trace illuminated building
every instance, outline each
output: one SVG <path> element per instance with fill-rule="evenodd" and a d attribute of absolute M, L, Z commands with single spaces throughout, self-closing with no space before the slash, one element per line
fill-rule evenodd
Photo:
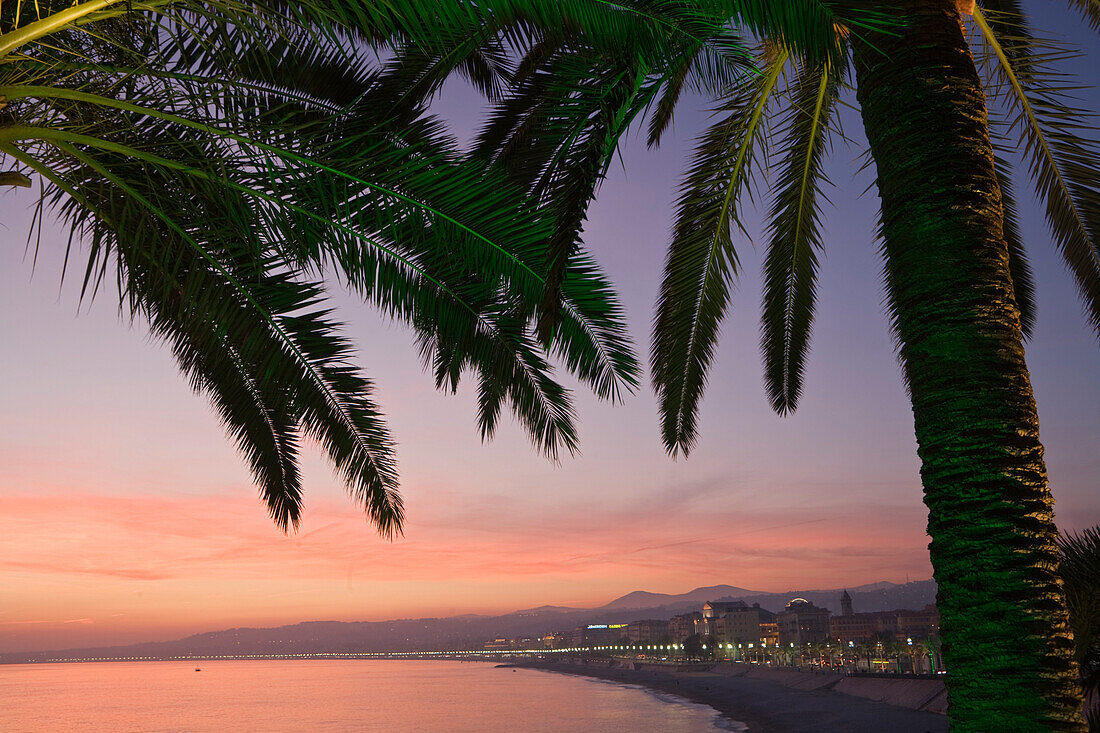
<path fill-rule="evenodd" d="M 702 621 L 703 617 L 702 613 L 698 612 L 692 612 L 687 614 L 683 614 L 672 617 L 669 622 L 669 628 L 668 635 L 671 641 L 675 643 L 682 643 L 690 636 L 696 633 L 696 621 Z"/>
<path fill-rule="evenodd" d="M 579 626 L 574 629 L 571 636 L 572 646 L 580 647 L 614 643 L 626 636 L 627 625 L 622 623 L 614 624 L 597 623 Z"/>
<path fill-rule="evenodd" d="M 540 643 L 543 649 L 556 649 L 568 647 L 571 641 L 571 635 L 566 632 L 554 632 L 540 637 Z"/>
<path fill-rule="evenodd" d="M 780 644 L 786 646 L 792 643 L 797 646 L 827 640 L 830 635 L 829 617 L 831 613 L 826 609 L 820 608 L 803 598 L 794 598 L 785 607 L 776 617 Z"/>
<path fill-rule="evenodd" d="M 761 621 L 760 626 L 760 639 L 762 644 L 766 647 L 776 647 L 779 643 L 779 631 L 778 624 L 774 619 L 777 617 L 769 612 L 765 612 L 774 620 L 768 621 Z"/>

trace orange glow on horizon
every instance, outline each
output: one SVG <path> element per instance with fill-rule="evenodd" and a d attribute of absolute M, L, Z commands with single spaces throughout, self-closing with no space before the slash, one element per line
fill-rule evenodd
<path fill-rule="evenodd" d="M 780 515 L 771 510 L 737 516 L 672 513 L 661 517 L 576 511 L 522 522 L 489 515 L 465 516 L 455 510 L 414 513 L 405 537 L 390 543 L 378 537 L 349 503 L 308 503 L 301 533 L 285 537 L 272 526 L 257 501 L 243 496 L 119 496 L 74 493 L 6 496 L 8 529 L 0 540 L 0 577 L 7 588 L 0 616 L 0 651 L 68 646 L 168 638 L 233 626 L 272 626 L 314 620 L 362 621 L 475 613 L 496 614 L 542 605 L 597 607 L 633 590 L 678 593 L 703 585 L 726 583 L 764 592 L 858 584 L 877 580 L 928 577 L 923 550 L 923 518 L 915 511 L 907 535 L 897 534 L 897 510 L 884 507 L 855 512 L 809 508 Z M 874 522 L 876 512 L 892 517 L 890 522 Z"/>

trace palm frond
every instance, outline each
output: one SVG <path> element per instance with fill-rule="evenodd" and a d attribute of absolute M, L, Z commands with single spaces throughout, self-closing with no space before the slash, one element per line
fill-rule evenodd
<path fill-rule="evenodd" d="M 1064 56 L 1065 52 L 1054 50 L 1050 41 L 1037 41 L 1019 18 L 1016 36 L 997 36 L 980 9 L 975 9 L 974 17 L 986 43 L 999 63 L 994 68 L 1006 102 L 1013 109 L 1007 125 L 1010 132 L 1021 136 L 1023 152 L 1055 242 L 1074 277 L 1091 325 L 1100 337 L 1100 164 L 1100 145 L 1079 132 L 1092 129 L 1086 113 L 1073 107 L 1066 98 L 1070 87 L 1048 68 L 1050 63 Z M 1024 54 L 1030 58 L 1027 64 L 1013 64 L 1011 59 Z"/>
<path fill-rule="evenodd" d="M 693 40 L 683 48 L 677 58 L 671 60 L 669 67 L 657 82 L 664 87 L 651 117 L 647 142 L 650 147 L 658 146 L 662 135 L 671 123 L 675 109 L 685 85 L 696 92 L 720 95 L 737 84 L 740 78 L 747 74 L 758 73 L 742 39 L 716 22 L 710 22 L 704 27 L 692 29 L 692 36 L 710 31 L 704 42 Z"/>
<path fill-rule="evenodd" d="M 502 167 L 510 181 L 553 217 L 555 225 L 547 246 L 546 282 L 539 310 L 538 332 L 543 343 L 554 344 L 553 332 L 561 327 L 563 286 L 571 259 L 579 246 L 579 238 L 588 206 L 606 172 L 620 138 L 632 121 L 643 112 L 658 85 L 646 82 L 647 67 L 637 67 L 627 59 L 607 58 L 587 52 L 557 53 L 558 47 L 537 45 L 519 63 L 518 81 L 514 89 L 500 101 L 475 142 L 471 157 Z"/>
<path fill-rule="evenodd" d="M 731 283 L 738 271 L 738 260 L 731 236 L 731 224 L 737 220 L 739 197 L 749 189 L 754 163 L 766 139 L 767 119 L 765 112 L 776 91 L 789 54 L 781 46 L 768 55 L 763 74 L 746 78 L 720 110 L 723 116 L 703 135 L 694 155 L 694 161 L 682 185 L 673 232 L 657 306 L 652 337 L 652 380 L 659 400 L 664 444 L 670 453 L 689 452 L 696 439 L 696 414 L 721 322 L 727 308 Z"/>
<path fill-rule="evenodd" d="M 504 180 L 503 174 L 476 160 L 458 161 L 458 154 L 431 132 L 432 122 L 426 118 L 403 131 L 419 141 L 401 154 L 381 158 L 376 148 L 356 152 L 365 156 L 363 166 L 387 163 L 402 176 L 402 189 L 438 209 L 451 212 L 455 219 L 478 222 L 477 230 L 487 236 L 477 237 L 449 222 L 431 218 L 400 216 L 400 210 L 390 211 L 374 197 L 321 192 L 309 198 L 335 221 L 350 222 L 357 231 L 378 232 L 432 281 L 428 292 L 437 287 L 446 298 L 469 292 L 469 312 L 476 313 L 499 297 L 519 297 L 526 318 L 533 315 L 547 285 L 547 242 L 555 226 L 544 210 Z M 636 388 L 638 369 L 623 324 L 622 311 L 610 286 L 596 267 L 580 253 L 574 253 L 567 265 L 561 304 L 561 332 L 552 346 L 573 372 L 602 398 L 618 399 L 622 391 Z M 374 259 L 366 257 L 355 241 L 331 250 L 339 259 L 340 268 L 365 295 L 372 297 Z M 307 189 L 316 186 L 317 176 L 301 177 Z M 402 315 L 415 325 L 422 320 L 411 310 Z M 377 171 L 376 178 L 388 175 L 384 170 Z"/>
<path fill-rule="evenodd" d="M 767 0 L 737 0 L 733 2 L 714 1 L 729 7 L 737 25 L 790 50 L 806 63 L 817 64 L 833 62 L 842 52 L 844 34 L 837 33 L 837 28 L 845 28 L 848 35 L 859 37 L 870 31 L 882 33 L 904 33 L 905 19 L 872 3 L 829 0 L 794 0 L 786 2 L 771 2 Z"/>
<path fill-rule="evenodd" d="M 650 119 L 647 142 L 649 147 L 656 147 L 660 142 L 662 136 L 672 122 L 676 105 L 680 98 L 686 80 L 694 65 L 696 54 L 693 53 L 680 61 L 672 71 L 663 85 L 663 90 L 659 97 L 653 114 Z M 701 50 L 701 45 L 696 53 Z"/>
<path fill-rule="evenodd" d="M 359 71 L 357 53 L 336 25 L 313 28 L 295 11 L 247 25 L 252 6 L 221 16 L 217 10 L 186 6 L 136 11 L 50 35 L 51 44 L 28 44 L 0 70 L 0 86 L 10 93 L 1 149 L 51 184 L 54 206 L 89 250 L 83 290 L 94 293 L 112 268 L 129 311 L 145 315 L 155 334 L 167 340 L 193 386 L 209 395 L 252 470 L 274 520 L 285 530 L 297 526 L 302 501 L 296 451 L 302 434 L 319 442 L 378 529 L 387 536 L 400 531 L 402 512 L 389 438 L 367 382 L 352 366 L 352 352 L 325 308 L 318 276 L 335 271 L 382 309 L 416 328 L 454 384 L 465 369 L 479 375 L 485 397 L 479 420 L 484 436 L 491 436 L 501 404 L 507 401 L 536 444 L 550 455 L 578 449 L 570 393 L 559 385 L 532 329 L 547 277 L 546 243 L 554 222 L 479 161 L 463 162 L 436 122 L 418 112 L 400 119 L 379 104 L 386 89 L 377 70 Z M 601 396 L 614 399 L 637 384 L 637 369 L 614 294 L 600 272 L 578 251 L 566 263 L 561 330 L 552 352 Z M 455 37 L 430 36 L 431 48 L 446 49 L 480 23 L 454 2 Z M 479 60 L 458 71 L 484 75 L 492 47 L 475 49 Z M 389 42 L 388 35 L 363 33 L 374 43 Z"/>
<path fill-rule="evenodd" d="M 1100 31 L 1100 0 L 1069 0 L 1070 6 L 1076 8 L 1081 14 L 1092 30 Z"/>
<path fill-rule="evenodd" d="M 556 216 L 555 230 L 548 244 L 547 282 L 540 308 L 541 313 L 537 326 L 540 339 L 550 345 L 561 318 L 561 289 L 570 259 L 580 246 L 580 236 L 589 203 L 594 197 L 612 159 L 620 138 L 635 117 L 643 112 L 654 88 L 643 85 L 647 68 L 643 68 L 620 68 L 599 80 L 573 109 L 580 111 L 589 106 L 583 118 L 574 117 L 564 123 L 574 131 L 557 151 L 556 158 L 544 172 L 537 190 L 544 191 Z"/>
<path fill-rule="evenodd" d="M 827 63 L 815 66 L 802 65 L 791 90 L 792 101 L 779 176 L 774 185 L 776 191 L 769 223 L 771 235 L 764 266 L 764 288 L 761 327 L 761 346 L 764 359 L 764 382 L 773 408 L 780 414 L 795 411 L 801 393 L 804 367 L 808 352 L 813 319 L 819 251 L 823 245 L 820 227 L 820 207 L 823 157 L 827 149 L 829 127 L 843 69 Z"/>
<path fill-rule="evenodd" d="M 225 192 L 217 186 L 205 197 L 202 209 L 189 202 L 187 211 L 169 212 L 163 196 L 152 202 L 159 176 L 137 170 L 129 181 L 124 176 L 126 161 L 118 160 L 109 165 L 66 145 L 60 147 L 124 196 L 113 196 L 95 208 L 101 212 L 120 198 L 124 214 L 115 219 L 115 243 L 132 306 L 145 312 L 156 329 L 163 332 L 189 316 L 210 319 L 222 330 L 244 363 L 254 364 L 254 375 L 262 378 L 262 393 L 290 392 L 292 409 L 303 432 L 318 441 L 382 535 L 391 536 L 400 530 L 403 518 L 391 441 L 372 400 L 370 384 L 356 373 L 349 344 L 337 335 L 338 325 L 327 320 L 327 309 L 316 310 L 321 293 L 320 285 L 296 282 L 293 275 L 279 272 L 283 265 L 256 259 L 257 248 L 248 236 L 240 254 L 229 261 L 201 246 L 188 229 L 201 231 L 196 218 L 205 217 L 202 226 L 243 220 L 245 208 L 239 207 L 223 220 L 211 215 L 214 197 Z M 295 507 L 283 501 L 277 486 L 264 486 L 272 515 L 278 521 Z M 160 254 L 151 251 L 144 238 L 159 229 L 162 246 L 175 245 L 172 251 Z M 183 293 L 184 312 L 166 311 L 170 295 L 176 288 Z M 157 270 L 170 261 L 172 280 L 159 279 L 141 259 L 154 261 Z M 140 238 L 140 247 L 127 251 L 130 237 Z M 248 267 L 241 273 L 235 261 L 243 259 Z M 80 189 L 88 190 L 93 181 L 87 181 Z M 287 517 L 296 524 L 296 513 Z"/>
<path fill-rule="evenodd" d="M 283 262 L 257 257 L 256 231 L 248 202 L 229 196 L 221 185 L 203 185 L 113 154 L 94 155 L 61 143 L 58 148 L 70 162 L 63 174 L 38 164 L 60 187 L 54 198 L 57 211 L 91 239 L 93 253 L 115 252 L 121 290 L 132 311 L 146 314 L 155 335 L 167 339 L 194 388 L 207 391 L 248 459 L 273 517 L 284 530 L 299 523 L 300 483 L 296 462 L 298 429 L 319 441 L 380 532 L 388 536 L 400 531 L 403 516 L 392 458 L 392 445 L 370 396 L 370 386 L 350 365 L 350 346 L 336 334 L 338 327 L 317 310 L 320 286 L 299 282 Z M 197 243 L 213 230 L 220 232 L 222 247 L 215 253 Z M 188 198 L 165 196 L 165 190 L 179 190 L 182 183 Z M 234 231 L 238 245 L 223 235 Z"/>
<path fill-rule="evenodd" d="M 1080 667 L 1086 695 L 1095 694 L 1100 690 L 1100 527 L 1091 527 L 1080 532 L 1063 534 L 1058 540 L 1060 558 L 1059 573 L 1064 585 L 1076 650 L 1076 658 Z"/>
<path fill-rule="evenodd" d="M 574 455 L 578 449 L 575 416 L 569 392 L 553 379 L 550 367 L 541 354 L 542 348 L 528 333 L 523 315 L 505 306 L 479 313 L 475 323 L 464 324 L 453 317 L 420 332 L 418 340 L 422 355 L 435 371 L 438 386 L 456 386 L 458 374 L 467 369 L 475 370 L 478 381 L 478 423 L 483 439 L 491 439 L 496 428 L 501 407 L 506 399 L 511 403 L 513 414 L 526 429 L 533 445 L 553 460 L 557 459 L 562 448 Z"/>
<path fill-rule="evenodd" d="M 1000 191 L 1003 214 L 1003 233 L 1008 252 L 1010 273 L 1016 302 L 1020 312 L 1020 321 L 1022 333 L 1025 340 L 1032 338 L 1037 318 L 1037 307 L 1034 278 L 1028 259 L 1019 224 L 1019 217 L 1009 163 L 1001 155 L 995 153 L 994 165 Z M 990 126 L 995 149 L 1005 147 L 1003 139 L 996 134 L 995 126 Z"/>
<path fill-rule="evenodd" d="M 17 8 L 12 21 L 5 20 L 3 32 L 0 36 L 0 61 L 9 55 L 48 36 L 65 31 L 77 23 L 98 19 L 107 16 L 104 10 L 124 0 L 86 0 L 63 8 L 54 6 L 51 2 L 46 8 L 34 7 L 34 18 L 30 17 L 31 7 L 26 8 L 27 16 L 19 12 L 22 8 Z M 21 23 L 17 21 L 24 16 L 29 22 Z"/>

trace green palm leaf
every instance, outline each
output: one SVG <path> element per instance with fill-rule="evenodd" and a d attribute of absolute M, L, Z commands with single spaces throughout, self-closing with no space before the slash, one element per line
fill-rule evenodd
<path fill-rule="evenodd" d="M 1090 527 L 1081 532 L 1062 535 L 1058 541 L 1060 558 L 1059 573 L 1064 583 L 1076 647 L 1076 657 L 1080 667 L 1086 695 L 1100 690 L 1100 527 Z"/>
<path fill-rule="evenodd" d="M 1067 86 L 1045 68 L 1056 56 L 1035 54 L 1037 48 L 1050 48 L 1049 42 L 1036 42 L 1019 19 L 1017 36 L 997 36 L 980 9 L 975 9 L 974 19 L 983 34 L 983 39 L 999 62 L 995 73 L 1001 81 L 1002 95 L 1012 107 L 1007 128 L 1020 135 L 1030 174 L 1045 208 L 1046 218 L 1062 255 L 1073 275 L 1093 328 L 1100 336 L 1100 165 L 1100 146 L 1078 133 L 1090 128 L 1084 121 L 1087 115 L 1069 105 L 1066 99 Z M 1030 60 L 1024 65 L 1012 64 L 1012 58 L 1027 54 Z"/>
<path fill-rule="evenodd" d="M 830 64 L 811 66 L 802 64 L 791 91 L 792 102 L 779 175 L 774 184 L 775 194 L 769 225 L 771 237 L 764 266 L 764 289 L 761 328 L 765 383 L 773 408 L 780 414 L 794 411 L 800 396 L 813 319 L 819 251 L 823 246 L 820 225 L 820 206 L 823 157 L 828 145 L 829 126 L 844 67 L 837 68 Z"/>
<path fill-rule="evenodd" d="M 1001 200 L 1003 212 L 1003 234 L 1008 249 L 1009 267 L 1015 297 L 1020 313 L 1021 330 L 1025 339 L 1029 339 L 1033 335 L 1037 317 L 1037 308 L 1034 278 L 1028 259 L 1019 224 L 1019 217 L 1009 165 L 1001 155 L 996 155 L 995 168 L 1001 193 Z M 1004 148 L 1004 141 L 991 126 L 992 136 L 995 146 Z"/>
<path fill-rule="evenodd" d="M 240 252 L 215 255 L 200 246 L 193 235 L 214 224 L 224 229 L 248 223 L 245 206 L 236 207 L 219 220 L 216 200 L 225 190 L 214 185 L 200 201 L 173 202 L 161 196 L 154 206 L 151 198 L 171 180 L 158 171 L 135 170 L 128 178 L 126 160 L 101 161 L 67 146 L 67 154 L 83 162 L 91 173 L 102 177 L 103 200 L 93 207 L 115 225 L 101 236 L 113 237 L 132 306 L 146 313 L 157 332 L 168 335 L 197 317 L 223 333 L 227 344 L 260 381 L 257 391 L 262 394 L 285 393 L 288 404 L 273 403 L 270 413 L 278 436 L 278 420 L 292 414 L 303 431 L 321 444 L 354 495 L 383 535 L 390 536 L 400 530 L 403 516 L 390 440 L 370 395 L 370 384 L 355 371 L 349 344 L 337 335 L 338 325 L 326 319 L 327 311 L 314 309 L 320 302 L 320 286 L 296 281 L 284 262 L 256 260 L 255 233 L 245 231 Z M 299 500 L 293 482 L 263 485 L 271 514 L 281 526 L 297 525 Z M 157 235 L 164 252 L 156 252 L 146 243 L 149 235 Z M 90 192 L 98 181 L 89 177 L 79 189 Z M 179 291 L 183 311 L 169 309 Z M 174 213 L 165 209 L 171 202 L 182 208 Z M 237 396 L 219 392 L 221 402 Z M 197 187 L 188 184 L 187 191 L 194 196 Z M 294 460 L 292 455 L 282 455 L 282 462 Z"/>
<path fill-rule="evenodd" d="M 1081 14 L 1092 29 L 1100 31 L 1100 0 L 1069 0 L 1070 6 L 1076 8 Z"/>
<path fill-rule="evenodd" d="M 749 187 L 754 161 L 766 139 L 767 119 L 764 113 L 777 89 L 789 52 L 777 46 L 768 56 L 764 73 L 745 79 L 722 107 L 723 117 L 704 134 L 695 152 L 695 159 L 683 184 L 655 317 L 652 342 L 652 378 L 661 409 L 663 441 L 670 453 L 689 452 L 695 441 L 697 405 L 706 384 L 706 374 L 729 298 L 730 284 L 737 273 L 738 261 L 731 237 L 731 224 L 737 220 L 740 195 Z"/>
<path fill-rule="evenodd" d="M 302 491 L 296 462 L 300 434 L 318 440 L 381 533 L 398 533 L 403 517 L 389 438 L 366 380 L 351 366 L 352 353 L 325 309 L 317 276 L 330 272 L 346 279 L 382 310 L 414 326 L 454 385 L 466 369 L 478 374 L 483 396 L 478 422 L 488 438 L 506 400 L 536 444 L 550 455 L 576 450 L 576 428 L 568 391 L 560 386 L 532 330 L 547 277 L 545 244 L 554 223 L 481 163 L 460 161 L 454 146 L 415 105 L 399 116 L 383 103 L 385 72 L 365 64 L 331 19 L 344 8 L 319 6 L 263 16 L 275 2 L 222 14 L 226 6 L 183 5 L 96 19 L 79 32 L 51 29 L 48 43 L 23 43 L 0 74 L 13 120 L 1 133 L 2 151 L 51 183 L 54 206 L 89 245 L 84 290 L 93 294 L 112 267 L 131 312 L 145 314 L 157 335 L 167 340 L 192 385 L 209 395 L 250 466 L 274 520 L 284 529 L 298 526 Z M 637 384 L 637 368 L 622 326 L 621 310 L 602 275 L 577 252 L 568 259 L 561 334 L 552 351 L 600 395 L 614 399 Z M 428 34 L 426 47 L 446 48 L 481 22 L 456 3 L 447 10 L 455 30 Z M 374 43 L 389 42 L 385 24 L 372 28 L 368 12 L 347 29 Z M 483 47 L 470 53 L 491 64 Z"/>

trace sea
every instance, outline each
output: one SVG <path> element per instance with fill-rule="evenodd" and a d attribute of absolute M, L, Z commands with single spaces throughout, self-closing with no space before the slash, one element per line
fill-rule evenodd
<path fill-rule="evenodd" d="M 560 733 L 629 732 L 694 733 L 719 730 L 744 730 L 742 726 L 719 715 L 713 708 L 639 687 L 537 670 L 501 667 L 489 662 L 368 660 L 134 662 L 0 665 L 0 731 L 38 733 L 57 731 L 137 731 L 163 733 L 214 731 L 446 732 L 495 733 Z"/>

